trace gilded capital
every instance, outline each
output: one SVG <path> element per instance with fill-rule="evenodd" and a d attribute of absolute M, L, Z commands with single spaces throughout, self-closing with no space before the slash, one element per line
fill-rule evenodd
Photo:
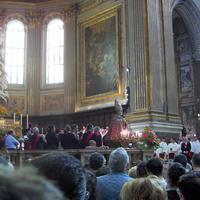
<path fill-rule="evenodd" d="M 43 19 L 43 14 L 42 10 L 34 11 L 36 10 L 30 10 L 26 12 L 25 15 L 27 22 L 29 27 L 35 27 L 37 25 L 41 24 Z"/>

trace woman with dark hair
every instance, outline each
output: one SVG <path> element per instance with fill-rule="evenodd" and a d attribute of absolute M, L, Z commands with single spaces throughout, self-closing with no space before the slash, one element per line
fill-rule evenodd
<path fill-rule="evenodd" d="M 145 161 L 141 161 L 137 166 L 136 175 L 137 173 L 137 178 L 146 177 L 148 176 L 148 172 L 146 166 L 146 162 Z"/>

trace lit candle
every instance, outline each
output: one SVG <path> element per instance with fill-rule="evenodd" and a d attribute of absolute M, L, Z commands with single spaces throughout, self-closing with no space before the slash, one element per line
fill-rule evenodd
<path fill-rule="evenodd" d="M 22 127 L 22 112 L 20 115 L 20 124 Z"/>
<path fill-rule="evenodd" d="M 28 115 L 28 113 L 26 117 L 27 121 L 27 128 L 29 128 L 29 124 Z"/>
<path fill-rule="evenodd" d="M 16 115 L 14 111 L 14 117 L 13 122 L 14 120 L 14 124 L 15 126 L 15 121 Z"/>

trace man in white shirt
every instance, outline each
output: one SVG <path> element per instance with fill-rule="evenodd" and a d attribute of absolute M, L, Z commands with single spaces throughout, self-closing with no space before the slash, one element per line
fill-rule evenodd
<path fill-rule="evenodd" d="M 161 143 L 160 144 L 160 148 L 162 149 L 162 153 L 167 153 L 168 151 L 168 146 L 166 142 L 166 140 L 163 136 Z"/>
<path fill-rule="evenodd" d="M 196 135 L 194 135 L 193 140 L 191 143 L 191 152 L 196 153 L 196 154 L 200 153 L 200 143 Z"/>
<path fill-rule="evenodd" d="M 173 137 L 172 139 L 171 137 L 170 142 L 168 145 L 168 154 L 171 153 L 177 154 L 178 146 L 178 145 Z"/>

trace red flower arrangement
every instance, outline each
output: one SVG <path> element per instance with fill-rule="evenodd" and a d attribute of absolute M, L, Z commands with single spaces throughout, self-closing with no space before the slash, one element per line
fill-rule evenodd
<path fill-rule="evenodd" d="M 140 138 L 139 145 L 144 147 L 145 148 L 155 149 L 159 146 L 160 140 L 157 136 L 154 130 L 153 130 L 149 127 L 145 127 L 142 133 L 142 137 Z"/>

